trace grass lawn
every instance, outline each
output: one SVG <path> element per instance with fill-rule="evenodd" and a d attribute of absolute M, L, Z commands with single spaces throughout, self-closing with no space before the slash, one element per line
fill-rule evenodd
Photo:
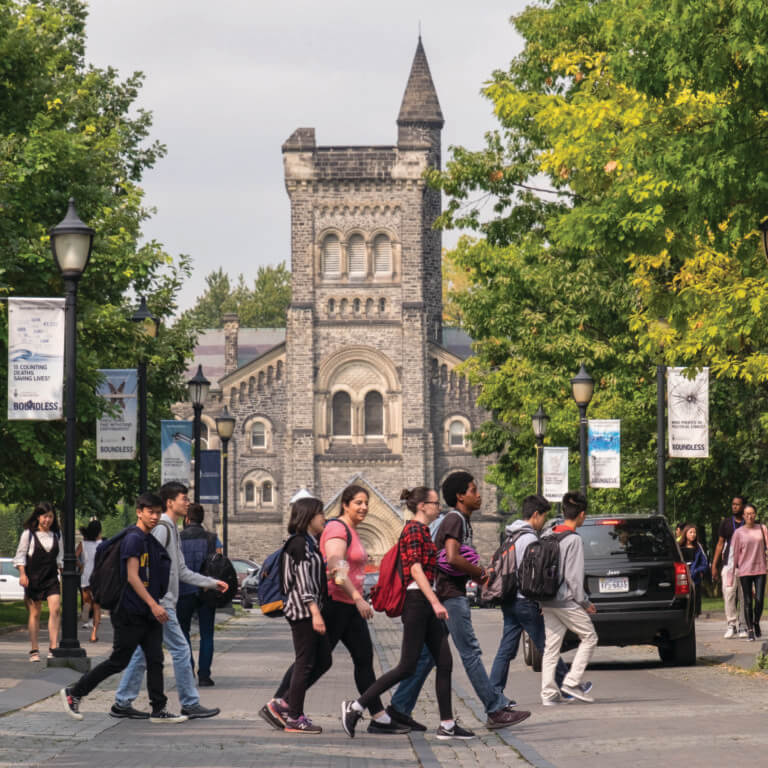
<path fill-rule="evenodd" d="M 724 601 L 722 597 L 707 597 L 706 595 L 702 597 L 702 612 L 724 612 Z"/>
<path fill-rule="evenodd" d="M 0 628 L 8 626 L 19 625 L 27 625 L 28 613 L 24 601 L 9 601 L 7 602 L 0 602 Z M 42 608 L 41 617 L 41 624 L 47 622 L 48 618 L 48 608 L 47 603 L 44 603 Z"/>

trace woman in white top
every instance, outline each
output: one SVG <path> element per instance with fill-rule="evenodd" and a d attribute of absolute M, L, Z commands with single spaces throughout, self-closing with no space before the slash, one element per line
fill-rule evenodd
<path fill-rule="evenodd" d="M 93 569 L 96 550 L 102 539 L 101 534 L 101 523 L 96 519 L 92 519 L 86 527 L 80 529 L 83 539 L 76 550 L 76 554 L 81 564 L 81 590 L 83 606 L 83 619 L 87 621 L 82 628 L 91 628 L 90 642 L 98 642 L 98 632 L 101 616 L 101 607 L 93 601 L 92 592 L 90 588 L 90 579 Z M 90 620 L 86 611 L 90 609 L 91 614 Z"/>
<path fill-rule="evenodd" d="M 48 502 L 40 502 L 35 508 L 31 516 L 25 523 L 13 563 L 20 572 L 19 583 L 25 588 L 25 600 L 29 610 L 28 626 L 31 644 L 30 661 L 39 662 L 40 658 L 38 645 L 39 623 L 43 600 L 47 601 L 49 609 L 49 659 L 51 655 L 50 651 L 57 647 L 60 622 L 60 588 L 59 575 L 63 561 L 63 552 L 59 542 L 59 528 L 53 506 Z"/>

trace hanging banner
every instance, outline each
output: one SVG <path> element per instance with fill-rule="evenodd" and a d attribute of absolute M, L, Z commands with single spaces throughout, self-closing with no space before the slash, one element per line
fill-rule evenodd
<path fill-rule="evenodd" d="M 542 493 L 548 501 L 557 503 L 561 502 L 563 495 L 568 492 L 568 447 L 551 447 L 547 446 L 542 448 L 541 456 L 542 466 Z"/>
<path fill-rule="evenodd" d="M 220 497 L 221 491 L 221 456 L 219 450 L 201 450 L 200 454 L 200 502 L 210 504 L 219 504 L 221 501 Z"/>
<path fill-rule="evenodd" d="M 161 420 L 161 484 L 174 481 L 179 482 L 189 487 L 191 481 L 191 462 L 193 442 L 193 422 L 189 421 L 167 420 Z"/>
<path fill-rule="evenodd" d="M 9 298 L 8 377 L 8 420 L 58 420 L 63 418 L 64 348 L 65 338 L 64 299 L 52 298 Z"/>
<path fill-rule="evenodd" d="M 703 368 L 695 378 L 689 379 L 683 374 L 684 368 L 667 368 L 668 431 L 669 435 L 669 456 L 683 458 L 707 458 L 709 454 L 709 412 L 708 399 L 709 395 L 708 368 Z"/>
<path fill-rule="evenodd" d="M 620 420 L 590 420 L 588 422 L 589 485 L 594 488 L 620 488 Z"/>
<path fill-rule="evenodd" d="M 97 389 L 97 393 L 113 405 L 113 414 L 106 413 L 96 423 L 97 450 L 97 460 L 133 460 L 136 455 L 137 401 L 137 371 L 133 369 L 100 369 L 99 372 L 105 376 L 104 381 Z"/>

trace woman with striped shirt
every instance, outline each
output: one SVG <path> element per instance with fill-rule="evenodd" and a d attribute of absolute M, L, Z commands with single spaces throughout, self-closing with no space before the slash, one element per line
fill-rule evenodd
<path fill-rule="evenodd" d="M 282 581 L 286 597 L 283 610 L 291 628 L 295 657 L 289 687 L 284 699 L 273 699 L 259 712 L 271 725 L 292 733 L 321 734 L 322 728 L 314 724 L 304 714 L 304 701 L 310 674 L 317 666 L 325 670 L 331 667 L 331 651 L 326 632 L 326 627 L 321 611 L 326 598 L 327 586 L 325 565 L 319 547 L 318 538 L 323 530 L 325 521 L 322 502 L 315 498 L 301 498 L 292 505 L 288 531 L 291 535 L 285 545 L 281 565 Z"/>

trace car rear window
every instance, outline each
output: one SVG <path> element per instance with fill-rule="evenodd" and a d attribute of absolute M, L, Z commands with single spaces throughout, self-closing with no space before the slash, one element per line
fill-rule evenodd
<path fill-rule="evenodd" d="M 614 519 L 598 521 L 594 524 L 585 525 L 578 531 L 584 543 L 585 557 L 592 558 L 619 556 L 623 555 L 632 558 L 655 558 L 676 559 L 676 549 L 674 539 L 664 518 L 633 519 L 623 519 L 618 517 Z"/>

